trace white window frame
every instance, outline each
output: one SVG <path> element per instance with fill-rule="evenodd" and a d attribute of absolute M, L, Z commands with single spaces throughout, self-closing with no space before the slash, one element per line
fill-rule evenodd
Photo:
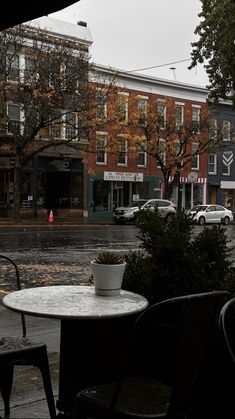
<path fill-rule="evenodd" d="M 201 107 L 202 106 L 193 104 L 192 107 L 192 127 L 194 132 L 199 134 L 200 133 L 200 129 L 201 111 Z M 194 111 L 198 111 L 196 113 L 196 117 L 195 119 Z"/>
<path fill-rule="evenodd" d="M 138 96 L 137 105 L 137 111 L 139 114 L 139 121 L 140 119 L 139 125 L 141 126 L 145 126 L 146 124 L 146 122 L 141 122 L 141 118 L 143 115 L 146 119 L 147 115 L 148 109 L 148 96 Z"/>
<path fill-rule="evenodd" d="M 27 81 L 30 83 L 37 83 L 39 79 L 39 74 L 40 73 L 36 72 L 33 73 L 31 68 L 29 68 L 29 72 L 31 77 L 29 81 L 28 78 L 27 72 L 28 68 L 26 64 L 28 59 L 28 62 L 33 62 L 33 67 L 34 65 L 34 58 L 29 55 L 24 55 L 22 59 L 22 75 L 24 83 L 27 83 Z"/>
<path fill-rule="evenodd" d="M 145 150 L 141 147 L 141 145 L 140 145 L 138 146 L 137 147 L 137 166 L 140 167 L 147 167 L 147 154 Z M 143 160 L 143 164 L 142 165 L 139 161 L 139 158 Z"/>
<path fill-rule="evenodd" d="M 96 88 L 96 97 L 97 103 L 96 112 L 96 116 L 97 120 L 103 121 L 104 120 L 107 118 L 107 97 L 105 94 L 104 90 L 100 88 Z M 99 93 L 102 92 L 102 97 L 103 98 L 99 97 Z"/>
<path fill-rule="evenodd" d="M 222 125 L 222 129 L 223 141 L 230 141 L 231 139 L 231 121 L 227 120 L 223 120 Z"/>
<path fill-rule="evenodd" d="M 166 125 L 166 121 L 167 109 L 166 102 L 162 100 L 157 100 L 157 104 L 156 102 L 157 108 L 157 115 L 160 126 L 160 129 L 165 129 Z M 160 109 L 164 111 L 159 112 Z"/>
<path fill-rule="evenodd" d="M 58 109 L 58 118 L 54 119 L 53 120 L 48 126 L 48 133 L 56 139 L 64 139 L 64 130 L 63 118 L 64 116 L 61 110 Z M 58 123 L 58 127 L 56 121 L 61 121 L 61 123 Z M 54 116 L 52 115 L 51 115 L 52 117 Z M 60 117 L 59 115 L 60 113 Z M 57 135 L 58 134 L 60 135 Z"/>
<path fill-rule="evenodd" d="M 128 122 L 128 118 L 129 104 L 128 105 L 129 97 L 129 93 L 125 92 L 118 92 L 117 97 L 117 102 L 118 111 L 117 109 L 118 118 L 118 122 L 121 124 L 125 124 Z"/>
<path fill-rule="evenodd" d="M 176 102 L 175 105 L 175 124 L 176 130 L 181 130 L 184 124 L 184 108 L 185 104 L 180 102 Z M 178 110 L 180 110 L 181 111 L 179 117 L 178 116 Z"/>
<path fill-rule="evenodd" d="M 6 104 L 7 108 L 7 114 L 10 121 L 13 121 L 13 125 L 15 121 L 15 123 L 19 128 L 19 134 L 21 135 L 24 133 L 22 132 L 23 128 L 24 128 L 22 123 L 24 119 L 24 115 L 22 107 L 20 104 L 12 103 L 9 102 Z M 19 119 L 10 119 L 9 114 L 9 108 L 10 106 L 15 107 L 19 109 Z M 12 131 L 10 131 L 9 126 L 9 124 L 7 124 L 7 132 L 9 135 L 13 135 Z"/>
<path fill-rule="evenodd" d="M 119 136 L 117 137 L 118 143 L 118 147 L 117 164 L 119 166 L 127 166 L 128 160 L 128 140 L 123 136 Z M 120 161 L 119 159 L 122 159 L 124 156 L 124 161 Z"/>
<path fill-rule="evenodd" d="M 214 140 L 212 141 L 217 141 L 218 136 L 218 132 L 217 127 L 218 127 L 218 123 L 217 119 L 213 118 L 210 120 L 209 131 L 209 139 L 210 141 Z"/>
<path fill-rule="evenodd" d="M 200 165 L 199 164 L 200 160 L 199 159 L 199 154 L 198 154 L 194 156 L 191 162 L 191 168 L 195 170 L 199 170 Z M 198 144 L 194 142 L 192 144 L 192 156 L 194 151 L 193 152 L 194 147 L 196 149 L 198 149 Z M 194 162 L 195 160 L 196 164 L 194 166 Z"/>
<path fill-rule="evenodd" d="M 21 68 L 22 62 L 20 54 L 14 54 L 10 52 L 12 51 L 8 51 L 6 55 L 6 67 L 7 65 L 7 61 L 11 61 L 12 60 L 11 65 L 11 69 L 9 74 L 7 77 L 7 81 L 15 83 L 18 83 L 20 79 L 21 75 Z M 11 56 L 15 55 L 15 58 L 17 58 L 17 65 L 13 65 L 16 61 L 16 59 L 13 59 L 8 60 L 8 56 L 12 55 Z M 13 76 L 15 77 L 11 77 L 11 73 L 17 73 Z"/>
<path fill-rule="evenodd" d="M 216 175 L 217 173 L 217 154 L 213 153 L 209 153 L 208 156 L 208 174 L 211 175 Z M 213 164 L 213 170 L 210 170 L 210 165 L 212 166 Z M 213 158 L 213 162 L 210 162 L 210 158 Z"/>
<path fill-rule="evenodd" d="M 68 111 L 63 115 L 64 124 L 62 136 L 65 140 L 72 140 L 76 141 L 77 139 L 77 128 L 78 124 L 77 119 L 78 119 L 77 114 L 76 112 Z M 74 126 L 69 126 L 66 121 L 67 121 L 67 116 L 71 115 L 71 113 L 74 117 Z"/>
<path fill-rule="evenodd" d="M 103 158 L 102 161 L 99 161 L 100 156 L 97 154 L 96 155 L 96 165 L 107 165 L 107 153 L 105 149 L 107 144 L 107 133 L 103 132 L 96 132 L 96 154 L 97 152 L 98 154 L 101 150 Z M 103 146 L 101 147 L 98 146 L 102 143 L 103 143 Z"/>

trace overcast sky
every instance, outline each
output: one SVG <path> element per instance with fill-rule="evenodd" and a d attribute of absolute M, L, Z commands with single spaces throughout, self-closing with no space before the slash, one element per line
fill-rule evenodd
<path fill-rule="evenodd" d="M 86 21 L 91 33 L 93 40 L 91 51 L 92 62 L 130 71 L 142 69 L 138 73 L 174 80 L 174 74 L 170 67 L 175 67 L 175 76 L 177 81 L 204 86 L 209 82 L 203 66 L 199 66 L 191 70 L 186 69 L 190 63 L 191 42 L 196 40 L 194 33 L 196 26 L 199 22 L 198 14 L 201 9 L 201 2 L 196 0 L 81 0 L 75 4 L 60 11 L 49 15 L 57 19 L 74 23 L 80 20 Z M 179 63 L 172 62 L 190 60 Z M 148 67 L 162 66 L 157 68 L 148 68 Z"/>

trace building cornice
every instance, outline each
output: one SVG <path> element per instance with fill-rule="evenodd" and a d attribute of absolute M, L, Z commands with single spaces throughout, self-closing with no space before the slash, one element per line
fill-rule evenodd
<path fill-rule="evenodd" d="M 144 91 L 147 94 L 156 94 L 164 96 L 169 96 L 177 98 L 184 98 L 190 100 L 206 103 L 208 98 L 208 89 L 202 86 L 188 84 L 176 81 L 173 81 L 156 77 L 123 70 L 115 68 L 108 67 L 103 65 L 95 64 L 95 69 L 99 72 L 105 75 L 116 76 L 116 83 L 119 84 L 120 82 L 120 87 L 132 90 Z"/>

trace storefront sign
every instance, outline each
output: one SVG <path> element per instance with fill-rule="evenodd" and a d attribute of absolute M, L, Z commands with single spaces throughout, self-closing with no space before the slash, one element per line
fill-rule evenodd
<path fill-rule="evenodd" d="M 197 177 L 197 178 L 194 182 L 194 183 L 199 184 L 206 184 L 207 182 L 207 178 L 201 177 Z M 188 180 L 188 176 L 181 176 L 180 179 L 180 183 L 190 183 L 189 178 Z M 174 178 L 175 177 L 171 176 L 170 175 L 169 180 L 170 183 L 173 182 Z"/>
<path fill-rule="evenodd" d="M 143 182 L 143 173 L 122 172 L 104 172 L 104 180 L 113 181 L 120 181 L 139 182 Z"/>
<path fill-rule="evenodd" d="M 235 181 L 221 181 L 220 184 L 221 189 L 235 189 Z"/>

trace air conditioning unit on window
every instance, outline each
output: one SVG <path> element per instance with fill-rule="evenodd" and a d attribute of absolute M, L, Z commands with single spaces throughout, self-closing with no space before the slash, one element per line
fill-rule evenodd
<path fill-rule="evenodd" d="M 123 182 L 119 181 L 114 182 L 114 186 L 113 184 L 114 189 L 122 189 L 123 187 Z"/>

